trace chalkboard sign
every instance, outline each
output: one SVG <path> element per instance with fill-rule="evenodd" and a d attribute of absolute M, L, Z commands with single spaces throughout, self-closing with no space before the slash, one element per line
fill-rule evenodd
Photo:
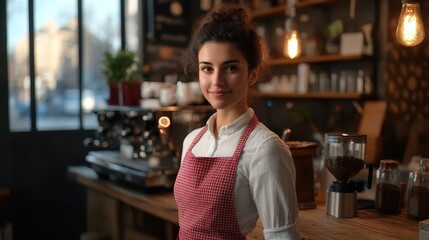
<path fill-rule="evenodd" d="M 190 23 L 189 18 L 184 14 L 189 8 L 189 0 L 148 0 L 148 39 L 159 44 L 164 44 L 178 46 L 186 46 L 188 42 L 190 33 Z"/>
<path fill-rule="evenodd" d="M 149 65 L 152 72 L 161 72 L 165 73 L 182 71 L 180 61 L 180 57 L 182 54 L 183 49 L 176 47 L 167 45 L 149 44 L 146 48 L 148 61 Z"/>

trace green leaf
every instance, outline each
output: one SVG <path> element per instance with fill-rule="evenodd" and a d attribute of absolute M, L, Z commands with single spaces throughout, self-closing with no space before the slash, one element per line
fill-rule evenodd
<path fill-rule="evenodd" d="M 139 73 L 137 65 L 138 63 L 137 54 L 134 52 L 121 49 L 115 53 L 105 52 L 104 57 L 102 61 L 103 66 L 102 67 L 102 71 L 106 78 L 109 83 L 118 83 L 124 81 L 129 81 L 131 80 L 136 81 L 139 77 Z"/>

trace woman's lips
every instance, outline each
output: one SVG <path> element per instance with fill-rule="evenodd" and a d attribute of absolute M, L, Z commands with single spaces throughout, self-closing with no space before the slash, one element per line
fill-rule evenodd
<path fill-rule="evenodd" d="M 231 91 L 222 90 L 218 90 L 216 91 L 210 91 L 210 95 L 211 94 L 216 97 L 221 97 L 226 95 Z"/>

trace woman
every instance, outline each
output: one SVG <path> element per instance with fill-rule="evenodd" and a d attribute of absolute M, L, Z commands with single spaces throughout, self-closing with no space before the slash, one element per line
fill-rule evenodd
<path fill-rule="evenodd" d="M 298 214 L 295 186 L 295 169 L 289 149 L 279 137 L 258 121 L 252 109 L 248 107 L 247 100 L 248 88 L 257 82 L 263 58 L 267 51 L 263 42 L 253 28 L 248 14 L 244 8 L 223 5 L 209 13 L 196 25 L 185 58 L 185 72 L 190 76 L 199 78 L 200 87 L 207 101 L 216 109 L 216 113 L 210 117 L 205 127 L 193 131 L 184 140 L 181 166 L 176 181 L 174 191 L 179 211 L 179 239 L 243 239 L 254 228 L 258 217 L 263 222 L 265 239 L 300 239 L 300 235 L 296 229 L 295 224 Z"/>

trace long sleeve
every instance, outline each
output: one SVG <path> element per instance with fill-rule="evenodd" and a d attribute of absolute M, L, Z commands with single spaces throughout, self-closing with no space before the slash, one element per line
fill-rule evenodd
<path fill-rule="evenodd" d="M 263 224 L 264 228 L 264 235 L 266 240 L 273 239 L 300 239 L 300 235 L 296 229 L 295 225 L 298 215 L 298 207 L 295 189 L 295 167 L 289 149 L 277 136 L 269 138 L 265 141 L 261 143 L 254 153 L 250 166 L 249 177 L 249 183 L 251 194 L 258 212 L 259 217 Z"/>

